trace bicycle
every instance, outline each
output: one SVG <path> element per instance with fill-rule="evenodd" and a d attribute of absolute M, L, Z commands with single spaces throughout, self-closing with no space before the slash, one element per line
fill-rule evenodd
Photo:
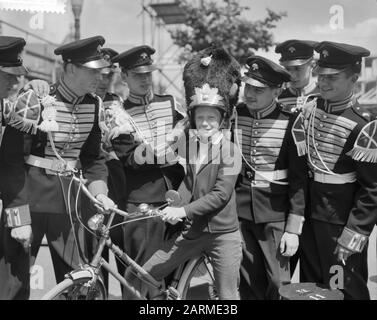
<path fill-rule="evenodd" d="M 89 228 L 99 236 L 99 240 L 97 250 L 93 258 L 89 264 L 85 264 L 65 275 L 65 279 L 55 286 L 42 297 L 42 300 L 107 300 L 107 293 L 100 274 L 101 267 L 107 270 L 134 298 L 143 300 L 146 299 L 140 292 L 121 275 L 106 261 L 102 257 L 102 253 L 106 245 L 113 252 L 114 256 L 122 261 L 126 266 L 131 268 L 136 277 L 159 292 L 157 299 L 177 300 L 184 299 L 194 299 L 195 291 L 201 286 L 201 293 L 205 293 L 208 299 L 217 299 L 217 294 L 214 282 L 214 278 L 210 258 L 205 254 L 201 256 L 191 259 L 176 269 L 170 283 L 165 286 L 155 279 L 116 245 L 112 243 L 109 233 L 110 229 L 125 223 L 131 222 L 137 219 L 145 219 L 162 216 L 161 209 L 178 201 L 179 194 L 171 190 L 166 193 L 166 203 L 158 208 L 153 208 L 146 204 L 141 204 L 138 211 L 133 213 L 128 213 L 117 208 L 113 208 L 109 210 L 109 218 L 106 224 L 104 221 L 105 215 L 101 212 L 97 213 L 89 219 L 88 224 Z M 103 209 L 100 202 L 93 197 L 85 186 L 84 181 L 81 177 L 76 177 L 74 174 L 71 179 L 79 183 L 79 193 L 81 189 L 95 205 L 98 209 Z M 125 222 L 112 226 L 113 219 L 117 213 L 127 219 Z M 81 220 L 77 220 L 82 224 Z"/>

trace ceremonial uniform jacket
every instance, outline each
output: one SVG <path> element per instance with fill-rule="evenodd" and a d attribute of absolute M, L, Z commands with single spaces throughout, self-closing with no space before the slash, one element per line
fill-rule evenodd
<path fill-rule="evenodd" d="M 188 141 L 186 150 L 187 172 L 183 181 L 178 190 L 182 200 L 181 206 L 183 206 L 187 216 L 186 227 L 183 232 L 186 237 L 191 238 L 197 237 L 204 232 L 216 233 L 223 232 L 231 232 L 238 229 L 238 223 L 236 207 L 235 186 L 236 181 L 241 168 L 241 157 L 238 150 L 230 140 L 221 135 L 219 140 L 206 144 L 200 144 L 200 148 L 205 148 L 206 155 L 202 160 L 198 162 L 198 144 L 192 136 Z"/>
<path fill-rule="evenodd" d="M 282 92 L 278 98 L 278 102 L 283 105 L 283 110 L 288 112 L 292 112 L 296 109 L 301 109 L 308 99 L 309 101 L 313 98 L 307 96 L 311 95 L 318 94 L 318 89 L 314 80 L 305 87 L 301 89 L 295 89 L 291 87 L 285 88 Z"/>
<path fill-rule="evenodd" d="M 166 144 L 166 136 L 168 133 L 183 116 L 179 111 L 177 103 L 173 97 L 169 95 L 162 95 L 152 94 L 142 97 L 131 95 L 125 100 L 123 105 L 124 109 L 132 118 L 138 129 L 138 133 L 132 134 L 122 134 L 112 141 L 113 147 L 117 156 L 123 164 L 125 169 L 127 182 L 127 202 L 132 203 L 157 203 L 165 201 L 165 192 L 170 189 L 176 190 L 183 179 L 184 173 L 183 167 L 179 163 L 171 164 L 162 161 L 160 164 L 153 152 L 152 158 L 147 155 L 145 163 L 137 160 L 140 155 L 140 146 L 143 140 L 152 147 Z"/>
<path fill-rule="evenodd" d="M 99 119 L 101 100 L 96 96 L 89 94 L 82 97 L 76 96 L 62 80 L 53 86 L 47 99 L 40 101 L 32 90 L 27 91 L 19 96 L 13 108 L 9 122 L 4 132 L 0 153 L 1 187 L 5 211 L 8 215 L 9 225 L 12 214 L 21 217 L 21 219 L 16 218 L 14 222 L 21 225 L 30 223 L 30 212 L 59 213 L 66 213 L 66 205 L 68 180 L 63 177 L 59 178 L 56 174 L 62 167 L 62 162 L 57 159 L 54 149 L 62 159 L 77 168 L 81 167 L 85 178 L 88 179 L 88 186 L 93 195 L 101 193 L 107 194 L 107 188 L 106 184 L 107 174 L 105 159 L 101 150 L 101 133 Z M 41 164 L 58 163 L 50 168 L 42 168 Z"/>
<path fill-rule="evenodd" d="M 111 121 L 113 120 L 114 110 L 123 108 L 123 102 L 122 98 L 117 95 L 113 93 L 106 93 L 103 99 L 103 104 L 105 112 L 105 119 L 107 130 L 103 135 L 102 146 L 105 154 L 107 167 L 109 172 L 108 181 L 109 193 L 109 197 L 113 199 L 121 209 L 126 202 L 126 195 L 127 181 L 124 170 L 122 162 L 118 158 L 114 150 L 111 142 L 107 134 L 111 131 L 112 127 Z"/>
<path fill-rule="evenodd" d="M 236 189 L 237 195 L 237 208 L 239 217 L 259 223 L 264 223 L 280 221 L 287 221 L 285 230 L 293 233 L 300 234 L 303 221 L 306 195 L 307 173 L 306 162 L 303 150 L 299 150 L 293 138 L 291 130 L 294 118 L 298 114 L 291 114 L 282 110 L 282 105 L 274 103 L 264 109 L 251 114 L 246 105 L 242 103 L 237 106 L 237 120 L 234 134 L 235 140 L 241 147 L 244 160 L 242 169 Z M 245 159 L 256 170 L 255 172 L 245 163 Z M 285 185 L 272 183 L 270 180 L 277 180 Z"/>
<path fill-rule="evenodd" d="M 367 240 L 377 220 L 377 155 L 375 130 L 377 121 L 369 123 L 357 112 L 358 103 L 352 96 L 343 101 L 331 102 L 318 98 L 304 106 L 305 123 L 308 148 L 308 161 L 312 174 L 310 186 L 311 202 L 311 215 L 313 219 L 333 224 L 345 226 L 344 230 L 338 242 L 353 251 L 361 251 Z"/>

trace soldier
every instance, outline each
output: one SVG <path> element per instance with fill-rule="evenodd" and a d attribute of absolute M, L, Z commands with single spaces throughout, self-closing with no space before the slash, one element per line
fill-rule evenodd
<path fill-rule="evenodd" d="M 290 81 L 290 76 L 288 72 L 278 65 L 267 59 L 258 56 L 254 56 L 247 59 L 248 71 L 241 80 L 245 83 L 244 98 L 245 103 L 241 103 L 237 108 L 234 137 L 243 154 L 243 166 L 236 190 L 237 207 L 240 223 L 240 229 L 244 240 L 243 257 L 240 270 L 241 274 L 240 291 L 241 299 L 279 299 L 278 291 L 279 287 L 290 282 L 289 258 L 294 255 L 298 247 L 301 230 L 304 219 L 306 177 L 307 173 L 305 157 L 305 140 L 295 142 L 291 133 L 294 118 L 298 115 L 284 111 L 282 105 L 276 102 L 284 82 Z M 242 135 L 237 133 L 239 128 Z"/>
<path fill-rule="evenodd" d="M 297 109 L 301 109 L 304 104 L 318 95 L 318 90 L 316 82 L 312 75 L 312 71 L 315 63 L 313 58 L 314 52 L 314 47 L 319 43 L 314 41 L 296 40 L 288 40 L 276 45 L 275 52 L 281 54 L 280 63 L 290 73 L 291 77 L 288 87 L 283 90 L 278 99 L 279 103 L 284 105 L 284 110 L 291 112 Z M 310 221 L 310 210 L 305 210 L 305 221 L 300 239 L 300 245 L 297 253 L 290 260 L 291 276 L 296 268 L 298 260 L 300 259 L 300 269 L 299 276 L 301 282 L 312 282 L 319 279 L 321 273 L 319 267 L 319 257 L 317 260 L 318 263 L 314 263 L 317 250 Z M 311 201 L 308 199 L 307 204 Z M 311 256 L 309 260 L 308 255 Z"/>
<path fill-rule="evenodd" d="M 134 134 L 121 134 L 113 140 L 113 147 L 117 156 L 122 163 L 124 168 L 127 182 L 127 196 L 126 211 L 134 212 L 140 203 L 147 203 L 157 206 L 165 202 L 165 192 L 170 189 L 177 189 L 184 176 L 184 168 L 175 161 L 169 163 L 169 159 L 164 157 L 169 147 L 167 136 L 169 132 L 185 114 L 172 95 L 160 95 L 153 92 L 152 79 L 152 71 L 156 70 L 157 66 L 153 64 L 151 56 L 156 51 L 152 48 L 144 45 L 130 49 L 113 58 L 113 62 L 119 62 L 122 72 L 122 77 L 129 87 L 130 92 L 128 97 L 124 102 L 123 107 L 127 114 L 131 116 L 135 131 Z M 126 224 L 124 229 L 126 253 L 138 263 L 142 264 L 158 249 L 162 246 L 165 230 L 165 224 L 159 219 L 149 219 Z M 145 153 L 147 158 L 142 158 Z"/>
<path fill-rule="evenodd" d="M 311 221 L 318 249 L 321 273 L 325 284 L 339 287 L 344 293 L 346 299 L 370 299 L 367 285 L 368 276 L 367 267 L 367 249 L 368 237 L 372 230 L 377 219 L 377 181 L 375 120 L 368 125 L 366 120 L 357 111 L 358 103 L 354 95 L 354 90 L 361 68 L 362 57 L 369 56 L 370 52 L 362 47 L 326 41 L 318 44 L 314 49 L 321 55 L 314 71 L 318 74 L 318 85 L 321 96 L 305 105 L 303 110 L 305 118 L 308 152 L 308 164 L 312 173 L 310 181 Z"/>
<path fill-rule="evenodd" d="M 47 237 L 57 282 L 63 281 L 65 274 L 80 264 L 80 247 L 76 240 L 78 227 L 73 225 L 74 199 L 69 192 L 73 187 L 69 175 L 81 166 L 84 176 L 88 181 L 88 187 L 91 192 L 107 209 L 115 204 L 107 196 L 106 178 L 107 174 L 104 157 L 101 151 L 101 101 L 93 94 L 100 77 L 100 69 L 109 65 L 103 58 L 99 50 L 105 41 L 101 35 L 67 44 L 56 49 L 55 54 L 62 55 L 64 62 L 64 70 L 58 83 L 52 86 L 49 95 L 40 98 L 33 90 L 28 90 L 17 98 L 4 134 L 0 152 L 1 187 L 5 211 L 1 225 L 3 231 L 4 255 L 0 261 L 0 270 L 6 270 L 0 276 L 0 298 L 5 299 L 28 299 L 30 291 L 30 281 L 29 268 L 35 261 L 43 236 Z"/>
<path fill-rule="evenodd" d="M 117 157 L 112 147 L 111 142 L 108 138 L 111 127 L 110 123 L 112 119 L 114 111 L 122 108 L 123 101 L 121 97 L 111 92 L 110 88 L 116 74 L 119 70 L 117 64 L 112 63 L 111 59 L 119 53 L 110 48 L 102 48 L 101 51 L 105 60 L 109 61 L 111 65 L 101 69 L 101 79 L 98 83 L 96 93 L 102 100 L 105 112 L 106 125 L 108 130 L 103 134 L 102 145 L 106 159 L 106 163 L 108 170 L 108 180 L 109 196 L 117 205 L 121 209 L 125 208 L 126 182 L 123 165 Z M 110 230 L 110 235 L 113 243 L 123 249 L 123 234 L 121 226 Z M 86 241 L 88 250 L 88 259 L 92 259 L 97 247 L 97 239 L 92 234 L 86 233 L 87 237 Z M 93 208 L 88 198 L 83 194 L 83 213 L 86 217 L 85 220 L 89 219 L 92 215 Z M 120 274 L 124 274 L 125 269 L 122 263 L 118 260 L 116 260 L 118 270 Z M 117 215 L 113 219 L 113 224 L 117 224 L 123 221 L 121 216 Z M 104 275 L 104 283 L 108 289 L 108 274 L 105 270 Z M 108 260 L 108 251 L 106 247 L 103 253 L 103 257 Z"/>
<path fill-rule="evenodd" d="M 297 40 L 287 40 L 277 45 L 274 52 L 281 54 L 280 63 L 291 75 L 291 80 L 287 86 L 282 92 L 279 97 L 279 102 L 284 105 L 284 110 L 291 112 L 296 108 L 300 109 L 309 95 L 318 93 L 316 82 L 312 75 L 312 70 L 315 64 L 313 59 L 314 47 L 317 43 L 313 41 Z"/>

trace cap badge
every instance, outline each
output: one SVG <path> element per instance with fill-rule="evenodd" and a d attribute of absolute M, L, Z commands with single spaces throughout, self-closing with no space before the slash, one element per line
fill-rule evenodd
<path fill-rule="evenodd" d="M 218 89 L 216 88 L 211 88 L 206 82 L 201 88 L 195 87 L 195 94 L 191 97 L 192 103 L 191 101 L 190 106 L 192 106 L 199 105 L 204 103 L 207 105 L 224 105 L 223 100 L 222 102 L 223 98 L 218 94 Z"/>
<path fill-rule="evenodd" d="M 329 56 L 329 52 L 327 50 L 323 50 L 322 53 L 323 57 L 325 57 L 325 58 Z"/>
<path fill-rule="evenodd" d="M 110 55 L 106 54 L 105 53 L 104 58 L 105 60 L 109 61 L 110 59 Z"/>
<path fill-rule="evenodd" d="M 209 56 L 201 59 L 201 65 L 205 66 L 207 67 L 210 63 L 212 59 L 212 55 Z"/>
<path fill-rule="evenodd" d="M 252 66 L 251 66 L 254 71 L 258 70 L 259 68 L 258 64 L 254 63 L 253 62 Z"/>
<path fill-rule="evenodd" d="M 102 46 L 100 45 L 98 45 L 97 50 L 97 51 L 101 51 Z"/>
<path fill-rule="evenodd" d="M 292 53 L 296 51 L 297 50 L 293 47 L 289 47 L 288 50 L 289 51 Z"/>
<path fill-rule="evenodd" d="M 140 56 L 143 60 L 147 59 L 148 56 L 147 53 L 143 52 Z"/>

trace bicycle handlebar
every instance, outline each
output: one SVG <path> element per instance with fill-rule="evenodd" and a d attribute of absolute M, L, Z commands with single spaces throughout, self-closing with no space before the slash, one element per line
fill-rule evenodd
<path fill-rule="evenodd" d="M 149 216 L 162 216 L 161 212 L 159 209 L 162 207 L 158 208 L 152 208 L 148 205 L 146 204 L 142 204 L 144 205 L 144 209 L 139 212 L 131 213 L 126 212 L 115 207 L 109 209 L 109 211 L 112 211 L 119 215 L 130 218 L 132 216 L 148 215 Z M 74 180 L 79 183 L 83 191 L 86 195 L 93 203 L 97 205 L 103 209 L 103 204 L 92 195 L 85 185 L 86 181 L 83 178 L 72 175 L 73 179 Z M 166 205 L 162 205 L 164 206 L 168 205 L 167 203 Z"/>
<path fill-rule="evenodd" d="M 85 180 L 74 175 L 72 175 L 73 179 L 74 180 L 79 183 L 83 191 L 90 200 L 95 204 L 99 206 L 103 209 L 103 204 L 92 195 L 85 185 Z M 122 216 L 127 217 L 129 216 L 129 213 L 126 212 L 114 207 L 115 208 L 110 208 L 109 210 L 114 212 Z"/>

